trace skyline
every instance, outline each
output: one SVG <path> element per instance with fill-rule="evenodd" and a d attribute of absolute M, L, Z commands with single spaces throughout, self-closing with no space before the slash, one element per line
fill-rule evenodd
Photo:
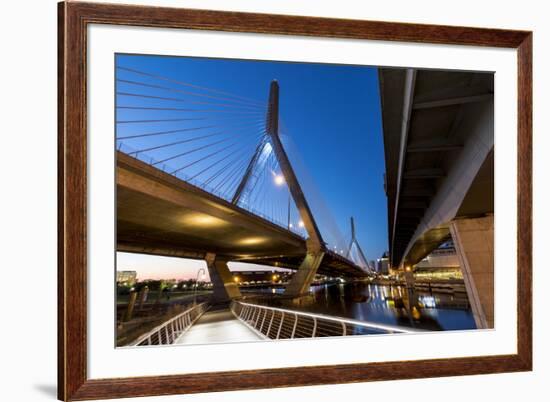
<path fill-rule="evenodd" d="M 336 222 L 336 232 L 348 242 L 350 238 L 349 217 L 355 216 L 357 237 L 369 260 L 376 260 L 388 249 L 387 242 L 386 199 L 383 187 L 384 162 L 377 72 L 376 68 L 359 66 L 213 59 L 160 56 L 116 55 L 117 67 L 141 70 L 202 86 L 213 87 L 254 99 L 266 99 L 268 87 L 272 79 L 277 79 L 281 87 L 280 111 L 285 145 L 302 187 L 321 229 L 334 226 L 330 221 Z M 131 264 L 150 274 L 161 264 L 166 273 L 177 271 L 178 262 L 167 262 L 166 257 L 155 257 L 117 253 L 117 270 L 134 269 Z M 128 99 L 118 93 L 117 104 L 150 105 L 151 100 Z M 117 110 L 117 119 L 134 119 L 144 113 Z M 184 260 L 188 270 L 197 270 L 205 262 Z M 129 93 L 127 84 L 118 82 L 117 91 Z M 117 70 L 117 76 L 129 81 L 128 72 Z M 128 128 L 117 126 L 117 135 L 128 133 Z M 138 147 L 154 145 L 148 137 Z M 148 269 L 154 258 L 158 258 L 157 267 Z M 262 123 L 263 117 L 260 113 L 258 121 Z M 177 126 L 165 125 L 168 130 Z M 246 264 L 252 270 L 255 265 Z"/>
<path fill-rule="evenodd" d="M 181 280 L 196 279 L 199 269 L 204 268 L 205 272 L 204 279 L 200 278 L 201 280 L 210 281 L 207 266 L 205 261 L 188 259 L 176 257 L 165 257 L 140 254 L 125 253 L 117 252 L 117 271 L 136 271 L 138 281 L 149 280 L 174 279 Z M 261 270 L 286 271 L 286 269 L 262 266 L 262 265 L 233 262 L 228 262 L 229 267 L 231 271 Z"/>

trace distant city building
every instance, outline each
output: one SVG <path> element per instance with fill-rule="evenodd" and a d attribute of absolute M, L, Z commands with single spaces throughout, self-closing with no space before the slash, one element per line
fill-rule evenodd
<path fill-rule="evenodd" d="M 387 275 L 389 272 L 389 251 L 385 251 L 381 257 L 377 259 L 376 264 L 376 272 L 379 274 L 383 275 Z"/>
<path fill-rule="evenodd" d="M 117 271 L 116 274 L 116 282 L 127 286 L 132 286 L 136 283 L 137 277 L 137 272 L 135 271 L 131 271 L 127 270 L 125 271 Z"/>
<path fill-rule="evenodd" d="M 415 277 L 418 280 L 440 280 L 463 279 L 462 272 L 457 254 L 452 241 L 449 241 L 444 243 L 438 248 L 434 250 L 414 267 Z"/>

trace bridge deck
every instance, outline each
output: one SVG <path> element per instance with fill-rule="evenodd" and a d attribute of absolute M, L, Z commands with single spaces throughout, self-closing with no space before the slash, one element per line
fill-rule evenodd
<path fill-rule="evenodd" d="M 175 344 L 196 344 L 219 343 L 241 342 L 256 341 L 262 338 L 241 322 L 233 315 L 231 311 L 227 309 L 212 311 L 207 312 L 185 333 L 176 340 Z"/>
<path fill-rule="evenodd" d="M 117 155 L 117 251 L 131 252 L 205 260 L 207 252 L 222 256 L 228 260 L 293 269 L 298 269 L 307 251 L 306 240 L 294 233 L 210 193 L 119 151 Z M 333 276 L 365 277 L 366 273 L 361 267 L 346 258 L 327 249 L 318 273 Z"/>

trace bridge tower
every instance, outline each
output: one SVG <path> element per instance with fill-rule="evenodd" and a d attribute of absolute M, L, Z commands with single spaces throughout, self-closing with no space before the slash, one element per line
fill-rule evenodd
<path fill-rule="evenodd" d="M 268 109 L 266 119 L 266 129 L 270 139 L 273 150 L 278 161 L 283 175 L 288 186 L 291 195 L 299 212 L 300 217 L 303 222 L 308 235 L 306 242 L 307 249 L 306 255 L 299 268 L 289 283 L 284 293 L 291 296 L 299 296 L 307 292 L 323 259 L 324 253 L 324 243 L 321 235 L 312 213 L 282 144 L 279 135 L 279 86 L 277 80 L 272 80 L 270 87 Z"/>
<path fill-rule="evenodd" d="M 372 269 L 359 243 L 356 238 L 356 233 L 355 229 L 354 218 L 350 216 L 351 232 L 351 239 L 346 255 L 347 258 L 350 258 L 350 256 L 353 245 L 355 245 L 359 253 L 359 256 L 366 268 L 370 270 Z"/>
<path fill-rule="evenodd" d="M 227 264 L 228 261 L 222 257 L 220 257 L 213 253 L 207 253 L 205 257 L 213 289 L 212 301 L 215 303 L 222 302 L 227 302 L 230 300 L 242 297 L 237 283 L 235 283 Z"/>
<path fill-rule="evenodd" d="M 238 186 L 232 199 L 233 204 L 238 204 L 241 200 L 247 203 L 247 188 L 250 181 L 255 180 L 255 167 L 259 161 L 268 141 L 278 161 L 283 175 L 308 235 L 306 242 L 306 255 L 299 268 L 285 290 L 285 295 L 298 296 L 307 292 L 323 259 L 324 253 L 324 243 L 321 235 L 297 178 L 282 144 L 279 135 L 279 86 L 277 80 L 272 80 L 270 87 L 266 124 L 267 140 L 261 141 L 249 163 L 242 179 Z"/>

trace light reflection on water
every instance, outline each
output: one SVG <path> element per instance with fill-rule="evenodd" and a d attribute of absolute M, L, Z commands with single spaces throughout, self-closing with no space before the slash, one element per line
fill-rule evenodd
<path fill-rule="evenodd" d="M 384 324 L 405 326 L 428 330 L 448 330 L 475 329 L 475 323 L 465 293 L 440 293 L 425 291 L 413 291 L 402 286 L 390 286 L 361 283 L 348 283 L 344 284 L 330 284 L 311 287 L 311 294 L 298 300 L 280 299 L 265 300 L 264 302 L 270 305 L 310 312 L 344 317 Z M 281 294 L 285 289 L 267 289 L 269 293 Z"/>

